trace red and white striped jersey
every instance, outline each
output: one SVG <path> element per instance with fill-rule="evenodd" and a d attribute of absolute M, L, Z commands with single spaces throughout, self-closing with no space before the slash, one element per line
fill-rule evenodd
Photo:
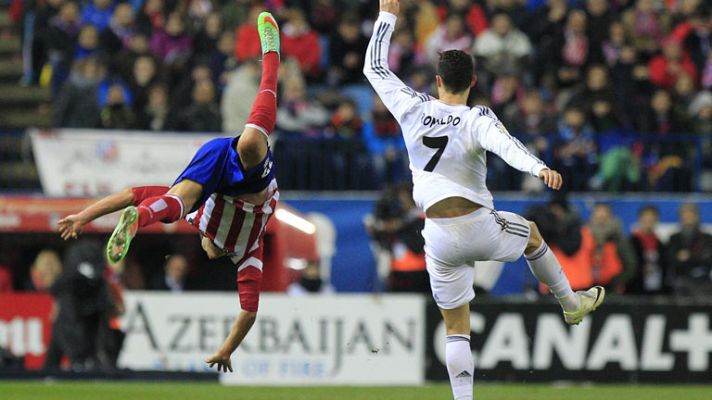
<path fill-rule="evenodd" d="M 249 203 L 230 196 L 214 192 L 198 210 L 187 215 L 186 219 L 205 236 L 212 240 L 216 246 L 225 251 L 239 269 L 248 256 L 259 248 L 262 235 L 269 219 L 274 212 L 279 198 L 279 193 L 276 180 L 272 180 L 268 187 L 269 197 L 264 203 L 258 205 Z M 256 266 L 261 270 L 262 265 Z"/>

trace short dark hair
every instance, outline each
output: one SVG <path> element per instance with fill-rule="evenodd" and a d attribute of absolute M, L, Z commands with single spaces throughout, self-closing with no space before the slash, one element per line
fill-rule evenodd
<path fill-rule="evenodd" d="M 441 77 L 443 84 L 447 91 L 454 93 L 461 93 L 470 88 L 472 82 L 474 71 L 474 64 L 472 56 L 460 50 L 448 50 L 440 53 L 437 69 L 437 74 Z"/>
<path fill-rule="evenodd" d="M 638 217 L 642 216 L 643 214 L 648 212 L 652 213 L 656 215 L 656 217 L 659 216 L 659 210 L 656 206 L 648 204 L 641 207 L 638 212 Z"/>

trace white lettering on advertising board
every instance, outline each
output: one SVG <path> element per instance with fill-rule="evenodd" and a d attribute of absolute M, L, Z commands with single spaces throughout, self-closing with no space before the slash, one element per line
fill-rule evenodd
<path fill-rule="evenodd" d="M 689 313 L 687 329 L 666 330 L 666 316 L 653 314 L 647 316 L 641 334 L 635 332 L 631 314 L 611 314 L 606 317 L 599 332 L 595 335 L 591 332 L 591 319 L 584 320 L 580 325 L 573 327 L 566 326 L 560 314 L 541 313 L 537 316 L 534 336 L 530 338 L 525 328 L 523 313 L 502 313 L 492 320 L 488 320 L 481 313 L 472 312 L 470 316 L 472 331 L 475 335 L 485 335 L 482 350 L 478 353 L 473 351 L 476 367 L 486 370 L 495 368 L 501 363 L 510 363 L 514 369 L 525 370 L 531 369 L 544 370 L 551 368 L 555 354 L 567 370 L 603 371 L 608 365 L 619 365 L 623 371 L 672 371 L 675 364 L 674 353 L 686 353 L 687 367 L 690 372 L 703 372 L 710 369 L 709 361 L 712 350 L 712 332 L 708 315 L 701 313 Z M 434 330 L 433 341 L 435 353 L 440 362 L 445 364 L 445 326 L 441 321 Z"/>
<path fill-rule="evenodd" d="M 420 296 L 386 296 L 352 295 L 306 297 L 290 297 L 274 294 L 262 294 L 257 321 L 243 343 L 233 356 L 234 373 L 222 374 L 221 381 L 228 384 L 385 384 L 389 385 L 422 383 L 424 372 L 424 299 Z M 136 369 L 158 369 L 192 371 L 209 370 L 202 360 L 217 349 L 226 335 L 239 308 L 238 296 L 231 294 L 202 293 L 198 294 L 184 293 L 179 295 L 164 293 L 130 292 L 126 296 L 127 311 L 122 322 L 127 335 L 119 362 L 120 367 Z"/>

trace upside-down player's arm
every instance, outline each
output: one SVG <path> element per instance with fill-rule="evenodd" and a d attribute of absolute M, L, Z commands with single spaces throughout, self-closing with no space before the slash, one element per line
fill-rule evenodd
<path fill-rule="evenodd" d="M 165 194 L 169 188 L 161 186 L 147 186 L 143 187 L 128 188 L 116 193 L 107 196 L 90 205 L 79 213 L 70 215 L 62 219 L 58 223 L 58 229 L 61 236 L 64 240 L 77 237 L 81 232 L 84 225 L 100 217 L 122 209 L 131 205 L 135 205 L 139 203 L 144 199 L 150 197 Z"/>
<path fill-rule="evenodd" d="M 244 265 L 238 269 L 238 287 L 241 310 L 232 325 L 230 332 L 219 349 L 211 356 L 205 360 L 211 368 L 216 364 L 219 371 L 232 372 L 231 359 L 232 354 L 242 342 L 256 320 L 262 277 L 262 271 L 256 267 L 251 265 Z"/>
<path fill-rule="evenodd" d="M 366 77 L 387 108 L 399 122 L 405 113 L 418 103 L 429 101 L 429 96 L 419 93 L 404 84 L 389 68 L 387 60 L 391 37 L 395 27 L 397 16 L 388 12 L 381 11 L 374 25 L 374 30 L 365 55 L 363 72 Z"/>
<path fill-rule="evenodd" d="M 482 106 L 477 106 L 472 110 L 481 113 L 475 120 L 474 125 L 474 134 L 476 139 L 480 146 L 486 150 L 496 154 L 512 167 L 520 171 L 528 173 L 536 177 L 540 177 L 542 170 L 548 169 L 544 162 L 530 153 L 528 149 L 517 139 L 511 136 L 504 126 L 489 108 Z"/>

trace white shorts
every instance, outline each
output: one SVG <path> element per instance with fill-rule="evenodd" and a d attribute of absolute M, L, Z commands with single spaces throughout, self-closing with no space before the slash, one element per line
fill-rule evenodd
<path fill-rule="evenodd" d="M 457 218 L 427 218 L 422 234 L 425 240 L 426 263 L 434 299 L 441 309 L 453 309 L 470 302 L 475 296 L 473 288 L 474 265 L 475 261 L 514 261 L 521 257 L 526 247 L 530 233 L 530 226 L 526 219 L 516 214 L 508 212 L 499 212 L 483 207 L 474 212 Z"/>

